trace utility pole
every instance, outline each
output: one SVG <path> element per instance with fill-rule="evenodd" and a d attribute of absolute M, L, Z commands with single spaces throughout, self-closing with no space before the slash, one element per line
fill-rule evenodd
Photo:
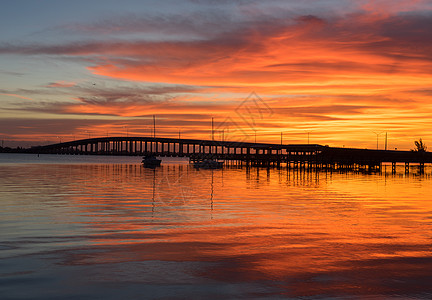
<path fill-rule="evenodd" d="M 386 131 L 385 142 L 385 149 L 387 152 L 387 147 L 388 135 Z"/>
<path fill-rule="evenodd" d="M 283 143 L 283 132 L 281 132 L 280 140 L 281 142 L 281 146 Z"/>
<path fill-rule="evenodd" d="M 180 141 L 181 136 L 181 132 L 179 128 L 178 137 Z"/>
<path fill-rule="evenodd" d="M 212 129 L 211 133 L 212 141 L 214 141 L 214 119 L 212 116 L 211 123 Z"/>
<path fill-rule="evenodd" d="M 304 130 L 307 134 L 307 144 L 311 143 L 310 142 L 310 132 L 312 131 L 308 131 Z"/>

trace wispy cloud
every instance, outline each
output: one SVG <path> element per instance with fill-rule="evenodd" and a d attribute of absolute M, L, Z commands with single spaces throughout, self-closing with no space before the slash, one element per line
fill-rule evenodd
<path fill-rule="evenodd" d="M 28 100 L 33 100 L 32 98 L 26 97 L 21 95 L 9 93 L 0 93 L 0 95 L 2 95 L 16 98 Z"/>
<path fill-rule="evenodd" d="M 58 81 L 56 82 L 52 82 L 46 85 L 46 87 L 61 88 L 68 87 L 72 87 L 76 85 L 78 83 L 73 82 L 63 81 Z"/>

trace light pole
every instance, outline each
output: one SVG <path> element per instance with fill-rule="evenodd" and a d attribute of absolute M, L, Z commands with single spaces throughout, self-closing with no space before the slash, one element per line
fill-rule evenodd
<path fill-rule="evenodd" d="M 280 142 L 282 146 L 283 142 L 283 132 L 281 132 L 280 139 L 281 142 Z"/>
<path fill-rule="evenodd" d="M 155 115 L 153 115 L 153 138 L 155 138 L 156 128 L 156 122 Z"/>
<path fill-rule="evenodd" d="M 378 151 L 379 149 L 379 135 L 380 135 L 385 132 L 374 132 L 372 133 L 376 134 L 377 140 L 376 144 L 377 148 Z"/>
<path fill-rule="evenodd" d="M 387 152 L 387 147 L 388 135 L 386 131 L 385 140 L 385 149 Z"/>
<path fill-rule="evenodd" d="M 255 144 L 257 143 L 256 134 L 257 130 L 255 128 L 254 130 Z"/>

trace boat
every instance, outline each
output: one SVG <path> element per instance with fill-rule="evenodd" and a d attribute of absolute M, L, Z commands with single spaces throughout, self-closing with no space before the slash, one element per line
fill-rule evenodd
<path fill-rule="evenodd" d="M 144 156 L 142 162 L 144 167 L 147 167 L 152 168 L 157 167 L 161 165 L 161 159 L 158 159 L 154 156 Z"/>
<path fill-rule="evenodd" d="M 219 169 L 223 167 L 224 162 L 222 161 L 217 161 L 209 159 L 204 159 L 206 160 L 195 161 L 193 164 L 195 168 L 210 169 Z"/>

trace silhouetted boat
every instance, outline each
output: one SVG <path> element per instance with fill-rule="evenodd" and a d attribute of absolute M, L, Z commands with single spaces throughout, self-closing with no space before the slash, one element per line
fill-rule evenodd
<path fill-rule="evenodd" d="M 224 162 L 222 161 L 217 161 L 209 159 L 207 159 L 205 160 L 196 161 L 192 164 L 197 168 L 210 169 L 218 169 L 223 167 Z"/>
<path fill-rule="evenodd" d="M 161 159 L 157 159 L 155 156 L 144 156 L 142 162 L 144 167 L 148 167 L 152 168 L 160 166 L 161 163 Z"/>

